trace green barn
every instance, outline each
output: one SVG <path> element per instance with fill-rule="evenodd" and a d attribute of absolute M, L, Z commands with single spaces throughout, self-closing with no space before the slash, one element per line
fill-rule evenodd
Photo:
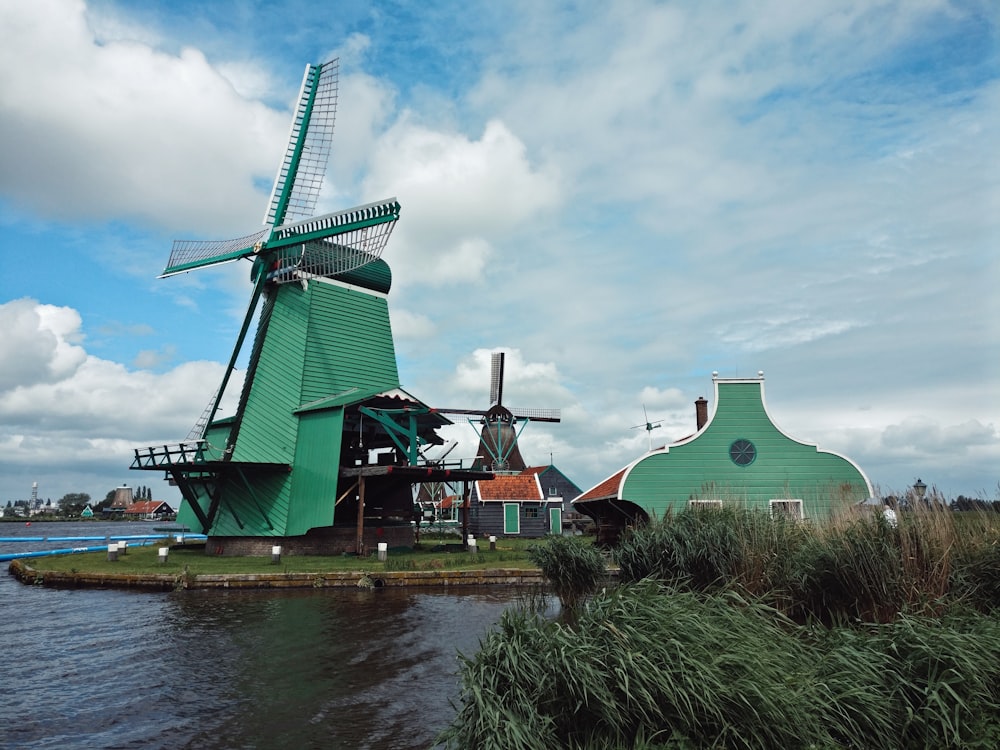
<path fill-rule="evenodd" d="M 872 485 L 864 473 L 851 459 L 788 436 L 772 420 L 765 405 L 763 372 L 755 378 L 721 378 L 713 372 L 715 396 L 713 413 L 709 417 L 707 400 L 700 398 L 696 401 L 696 433 L 649 452 L 574 499 L 573 508 L 595 519 L 603 539 L 613 539 L 622 528 L 692 506 L 713 507 L 731 504 L 783 513 L 799 519 L 824 519 L 835 511 L 872 497 Z"/>

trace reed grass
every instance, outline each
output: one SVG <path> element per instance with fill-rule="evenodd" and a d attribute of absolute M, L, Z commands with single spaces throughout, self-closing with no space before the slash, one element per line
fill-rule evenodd
<path fill-rule="evenodd" d="M 1000 736 L 1000 622 L 972 611 L 942 619 L 905 614 L 889 624 L 851 629 L 796 624 L 761 601 L 724 588 L 710 593 L 681 590 L 646 579 L 590 598 L 573 627 L 525 611 L 507 611 L 473 657 L 461 657 L 461 695 L 455 720 L 439 739 L 448 748 L 518 749 L 565 748 L 589 750 L 600 748 L 980 748 L 995 747 Z"/>
<path fill-rule="evenodd" d="M 607 566 L 601 553 L 593 544 L 590 539 L 579 539 L 569 536 L 550 536 L 544 543 L 532 545 L 528 549 L 529 558 L 549 581 L 564 610 L 572 611 L 603 582 L 607 580 Z"/>
<path fill-rule="evenodd" d="M 903 612 L 939 614 L 954 606 L 969 605 L 988 613 L 1000 605 L 1000 516 L 984 512 L 955 513 L 941 506 L 921 507 L 900 512 L 895 527 L 878 514 L 841 514 L 825 523 L 795 522 L 782 516 L 771 518 L 766 512 L 732 506 L 721 509 L 692 509 L 669 515 L 626 533 L 614 553 L 624 582 L 654 578 L 687 590 L 706 592 L 734 588 L 748 595 L 764 597 L 771 605 L 799 621 L 814 619 L 824 622 L 890 622 Z"/>

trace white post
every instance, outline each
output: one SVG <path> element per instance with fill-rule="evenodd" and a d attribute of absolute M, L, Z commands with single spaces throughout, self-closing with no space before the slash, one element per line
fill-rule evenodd
<path fill-rule="evenodd" d="M 468 544 L 468 551 L 473 554 L 477 554 L 477 542 L 475 538 L 470 536 Z"/>
<path fill-rule="evenodd" d="M 118 543 L 109 543 L 107 549 L 107 558 L 109 562 L 114 562 L 118 560 Z"/>
<path fill-rule="evenodd" d="M 127 542 L 123 540 L 118 542 L 118 549 L 121 555 L 125 555 L 127 552 Z"/>
<path fill-rule="evenodd" d="M 168 547 L 162 547 L 158 549 L 158 560 L 160 564 L 164 564 L 168 561 L 169 549 Z"/>
<path fill-rule="evenodd" d="M 490 551 L 496 551 L 496 543 L 497 539 L 496 536 L 491 535 L 489 538 L 489 547 Z"/>
<path fill-rule="evenodd" d="M 280 562 L 280 560 L 282 549 L 281 545 L 272 546 L 271 556 L 271 560 L 272 564 L 276 564 Z"/>
<path fill-rule="evenodd" d="M 388 546 L 387 543 L 379 542 L 378 545 L 378 560 L 384 562 L 387 558 L 387 550 Z"/>

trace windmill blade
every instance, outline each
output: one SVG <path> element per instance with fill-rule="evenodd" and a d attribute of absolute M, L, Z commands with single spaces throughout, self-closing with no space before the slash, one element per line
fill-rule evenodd
<path fill-rule="evenodd" d="M 273 238 L 267 245 L 268 250 L 277 250 L 274 259 L 269 261 L 271 279 L 280 284 L 312 277 L 333 277 L 361 267 L 379 258 L 398 219 L 400 206 L 394 198 L 383 201 L 329 214 L 275 229 Z"/>
<path fill-rule="evenodd" d="M 504 352 L 497 352 L 492 355 L 491 374 L 490 405 L 502 404 L 503 375 L 504 365 Z"/>
<path fill-rule="evenodd" d="M 649 420 L 647 411 L 644 404 L 643 408 L 645 423 L 633 426 L 630 429 L 644 428 L 648 432 L 654 429 L 661 427 L 664 420 L 659 420 L 652 422 Z"/>
<path fill-rule="evenodd" d="M 271 231 L 271 228 L 265 228 L 253 234 L 229 240 L 215 241 L 200 241 L 178 240 L 174 242 L 167 265 L 158 278 L 162 278 L 189 271 L 197 268 L 225 263 L 252 256 Z"/>
<path fill-rule="evenodd" d="M 400 206 L 394 197 L 384 200 L 296 222 L 276 228 L 266 246 L 270 250 L 321 240 L 337 238 L 337 244 L 355 247 L 379 258 L 392 229 L 399 216 Z"/>
<path fill-rule="evenodd" d="M 430 458 L 426 455 L 427 449 L 417 449 L 423 459 L 429 464 L 440 464 L 460 443 L 456 440 L 452 440 L 445 444 L 442 451 L 434 458 Z"/>
<path fill-rule="evenodd" d="M 273 187 L 265 222 L 270 227 L 313 215 L 330 156 L 338 96 L 339 58 L 319 65 L 307 65 L 305 72 L 285 154 Z"/>
<path fill-rule="evenodd" d="M 517 419 L 541 422 L 561 422 L 561 410 L 557 409 L 530 409 L 508 408 L 512 415 Z"/>

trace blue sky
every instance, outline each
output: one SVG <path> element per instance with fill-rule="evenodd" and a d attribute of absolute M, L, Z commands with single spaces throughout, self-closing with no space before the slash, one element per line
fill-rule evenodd
<path fill-rule="evenodd" d="M 82 490 L 98 499 L 119 483 L 149 484 L 151 475 L 128 471 L 132 447 L 183 440 L 217 386 L 249 297 L 248 263 L 158 280 L 174 238 L 225 239 L 259 229 L 305 64 L 340 56 L 341 83 L 334 147 L 320 209 L 334 210 L 389 196 L 399 197 L 402 215 L 385 255 L 395 274 L 390 306 L 403 387 L 432 406 L 486 406 L 490 351 L 508 351 L 504 401 L 514 406 L 563 409 L 561 425 L 528 425 L 521 450 L 532 464 L 553 461 L 585 490 L 646 450 L 642 408 L 664 425 L 653 434 L 659 444 L 691 433 L 696 397 L 713 398 L 711 378 L 765 374 L 768 410 L 786 433 L 853 458 L 884 493 L 903 490 L 919 477 L 948 495 L 1000 496 L 1000 157 L 1000 12 L 992 2 L 521 2 L 193 2 L 143 3 L 102 0 L 0 0 L 0 221 L 5 269 L 0 285 L 0 502 L 28 497 L 33 480 L 44 498 Z M 473 455 L 473 428 L 461 424 L 449 435 L 463 443 L 452 455 Z M 157 480 L 153 492 L 174 501 L 174 492 Z"/>

